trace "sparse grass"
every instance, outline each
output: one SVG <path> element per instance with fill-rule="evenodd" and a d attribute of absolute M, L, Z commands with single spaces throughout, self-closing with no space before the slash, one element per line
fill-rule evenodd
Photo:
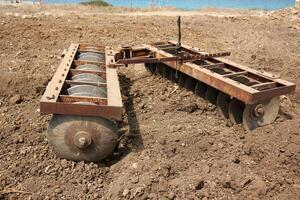
<path fill-rule="evenodd" d="M 105 7 L 112 6 L 112 5 L 103 0 L 89 0 L 87 1 L 81 2 L 82 5 L 87 5 L 96 6 Z"/>

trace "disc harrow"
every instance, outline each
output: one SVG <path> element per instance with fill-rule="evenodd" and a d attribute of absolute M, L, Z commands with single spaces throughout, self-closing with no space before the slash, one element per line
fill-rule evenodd
<path fill-rule="evenodd" d="M 123 48 L 116 54 L 114 63 L 110 63 L 111 66 L 119 66 L 123 64 L 129 64 L 144 63 L 147 70 L 154 74 L 160 75 L 170 80 L 204 98 L 209 102 L 216 105 L 219 114 L 225 118 L 230 120 L 233 124 L 242 124 L 246 130 L 252 130 L 258 127 L 270 124 L 275 120 L 278 114 L 280 105 L 279 96 L 295 91 L 295 84 L 281 79 L 277 76 L 266 72 L 255 70 L 228 60 L 222 57 L 231 55 L 229 52 L 225 52 L 210 54 L 195 48 L 173 41 L 154 43 L 150 45 L 145 45 L 138 47 L 129 47 Z"/>
<path fill-rule="evenodd" d="M 122 103 L 118 79 L 116 69 L 106 67 L 106 60 L 111 58 L 106 53 L 103 47 L 81 44 L 71 44 L 52 79 L 49 83 L 43 96 L 40 103 L 40 109 L 42 114 L 53 114 L 52 118 L 49 123 L 47 135 L 49 144 L 53 147 L 53 151 L 62 158 L 78 161 L 99 161 L 105 158 L 112 153 L 117 143 L 118 138 L 116 122 L 122 118 Z"/>
<path fill-rule="evenodd" d="M 279 96 L 295 91 L 295 84 L 281 79 L 277 76 L 266 72 L 258 71 L 230 61 L 222 57 L 231 55 L 229 52 L 214 53 L 210 54 L 188 46 L 169 41 L 137 46 L 127 46 L 114 50 L 110 47 L 102 47 L 94 45 L 80 44 L 71 44 L 53 77 L 48 85 L 40 103 L 41 114 L 53 114 L 52 118 L 49 123 L 47 135 L 48 141 L 57 155 L 70 160 L 81 161 L 99 161 L 112 154 L 118 140 L 116 121 L 121 120 L 123 107 L 117 72 L 117 68 L 131 64 L 145 64 L 146 69 L 153 74 L 159 75 L 195 93 L 217 107 L 218 114 L 229 120 L 234 124 L 242 124 L 246 130 L 252 130 L 258 127 L 270 124 L 276 119 L 280 106 Z"/>

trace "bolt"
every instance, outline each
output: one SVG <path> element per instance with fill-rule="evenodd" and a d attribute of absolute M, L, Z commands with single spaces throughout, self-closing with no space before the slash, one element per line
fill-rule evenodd
<path fill-rule="evenodd" d="M 82 149 L 86 148 L 91 144 L 92 140 L 92 139 L 89 133 L 82 131 L 80 131 L 75 134 L 73 139 L 74 143 L 78 148 Z"/>
<path fill-rule="evenodd" d="M 78 140 L 81 147 L 84 148 L 86 146 L 87 142 L 86 138 L 82 137 L 81 136 Z"/>
<path fill-rule="evenodd" d="M 49 96 L 45 97 L 49 100 L 56 98 L 55 97 L 54 93 L 51 97 Z"/>
<path fill-rule="evenodd" d="M 254 110 L 254 113 L 256 117 L 260 117 L 261 116 L 265 113 L 264 108 L 262 104 L 260 104 L 256 106 Z"/>

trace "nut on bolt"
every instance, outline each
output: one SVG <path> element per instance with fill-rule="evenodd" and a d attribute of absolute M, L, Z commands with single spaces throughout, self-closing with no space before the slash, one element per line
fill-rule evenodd
<path fill-rule="evenodd" d="M 87 147 L 91 145 L 92 141 L 92 139 L 89 133 L 88 133 L 84 131 L 81 131 L 77 132 L 74 136 L 73 141 L 75 145 L 76 146 L 81 149 L 87 148 Z"/>
<path fill-rule="evenodd" d="M 255 116 L 258 117 L 262 116 L 265 112 L 264 107 L 262 104 L 258 104 L 255 108 L 254 111 Z"/>

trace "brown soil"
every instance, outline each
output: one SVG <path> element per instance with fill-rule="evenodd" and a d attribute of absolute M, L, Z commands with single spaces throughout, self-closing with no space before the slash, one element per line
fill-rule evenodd
<path fill-rule="evenodd" d="M 137 44 L 168 39 L 176 39 L 176 11 L 171 15 L 167 12 L 161 12 L 155 15 L 140 12 L 137 16 L 132 12 L 123 14 L 80 7 L 49 6 L 41 9 L 35 6 L 14 7 L 10 6 L 0 6 L 0 113 L 0 198 L 7 199 L 300 199 L 300 89 L 284 98 L 279 116 L 272 125 L 259 128 L 252 132 L 246 132 L 240 125 L 232 126 L 217 116 L 215 107 L 193 94 L 162 78 L 150 75 L 140 66 L 124 68 L 119 71 L 123 95 L 129 97 L 124 103 L 126 112 L 120 132 L 125 134 L 118 151 L 110 158 L 101 163 L 78 163 L 59 159 L 52 151 L 45 138 L 47 123 L 51 116 L 41 116 L 39 112 L 39 99 L 60 61 L 60 53 L 72 42 L 83 42 L 95 44 L 116 46 L 124 44 Z M 212 52 L 223 50 L 232 52 L 231 60 L 259 69 L 279 74 L 283 78 L 296 83 L 299 89 L 300 83 L 300 17 L 296 10 L 288 9 L 274 12 L 212 10 L 200 11 L 195 14 L 183 14 L 183 39 L 184 43 Z"/>

